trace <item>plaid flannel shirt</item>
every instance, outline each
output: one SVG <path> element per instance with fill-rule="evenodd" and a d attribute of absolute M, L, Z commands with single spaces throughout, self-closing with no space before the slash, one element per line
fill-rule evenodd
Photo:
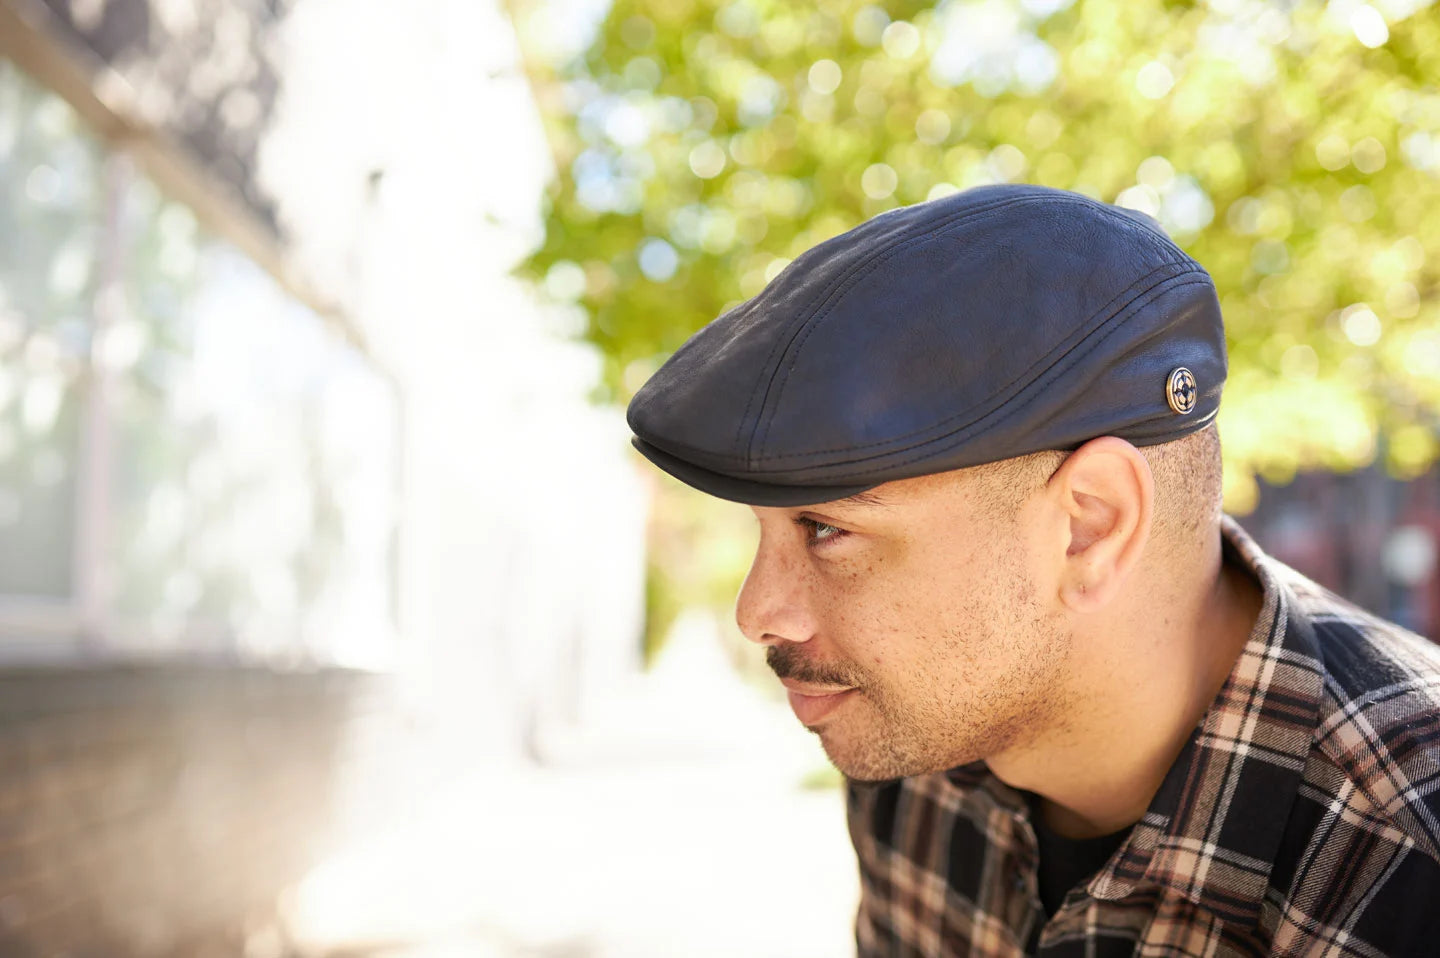
<path fill-rule="evenodd" d="M 1048 922 L 1037 897 L 1036 840 L 1024 799 L 989 773 L 983 763 L 873 786 L 848 787 L 849 826 L 861 868 L 862 896 L 855 930 L 861 956 L 1007 956 L 1230 955 L 1399 956 L 1440 955 L 1440 648 L 1337 597 L 1265 555 L 1232 520 L 1225 520 L 1226 558 L 1252 569 L 1264 592 L 1262 612 L 1226 683 L 1124 843 L 1089 882 L 1072 890 Z"/>

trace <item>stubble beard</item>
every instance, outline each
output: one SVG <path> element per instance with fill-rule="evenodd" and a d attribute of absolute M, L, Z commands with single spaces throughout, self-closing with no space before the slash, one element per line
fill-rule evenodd
<path fill-rule="evenodd" d="M 933 639 L 937 660 L 964 663 L 980 648 L 982 656 L 1003 650 L 1011 668 L 979 686 L 964 685 L 934 670 L 913 685 L 931 692 L 901 691 L 847 663 L 814 668 L 804 664 L 799 648 L 776 646 L 767 651 L 767 662 L 780 674 L 812 681 L 856 686 L 856 696 L 832 722 L 813 728 L 830 760 L 841 773 L 855 782 L 877 782 L 937 772 L 979 761 L 1031 743 L 1044 730 L 1063 721 L 1063 679 L 1070 646 L 1070 635 L 1028 603 L 1025 616 L 998 628 L 987 629 L 982 637 L 945 634 Z M 966 671 L 984 674 L 982 667 Z"/>

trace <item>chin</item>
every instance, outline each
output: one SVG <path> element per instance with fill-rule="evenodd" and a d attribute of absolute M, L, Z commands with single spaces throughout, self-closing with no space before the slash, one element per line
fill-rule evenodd
<path fill-rule="evenodd" d="M 924 740 L 921 736 L 896 734 L 862 737 L 844 734 L 848 730 L 832 725 L 815 731 L 828 758 L 838 771 L 849 780 L 858 783 L 878 783 L 942 772 L 980 760 L 988 750 L 974 747 L 966 748 L 946 747 L 943 743 Z"/>
<path fill-rule="evenodd" d="M 873 787 L 885 785 L 900 781 L 907 776 L 899 776 L 885 777 L 852 775 L 840 769 L 842 775 L 847 783 L 864 787 Z"/>
<path fill-rule="evenodd" d="M 880 745 L 873 745 L 868 748 L 856 748 L 853 743 L 832 742 L 821 732 L 821 743 L 832 764 L 847 780 L 858 783 L 879 783 L 942 771 L 954 766 L 938 761 L 924 761 L 914 757 L 903 756 Z"/>

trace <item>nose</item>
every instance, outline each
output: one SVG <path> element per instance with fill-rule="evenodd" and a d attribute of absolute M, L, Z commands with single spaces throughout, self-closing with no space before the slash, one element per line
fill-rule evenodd
<path fill-rule="evenodd" d="M 807 585 L 808 575 L 802 560 L 790 555 L 786 545 L 771 543 L 763 533 L 755 557 L 737 598 L 735 611 L 736 621 L 742 633 L 750 640 L 766 646 L 782 642 L 805 642 L 813 636 L 815 629 Z"/>

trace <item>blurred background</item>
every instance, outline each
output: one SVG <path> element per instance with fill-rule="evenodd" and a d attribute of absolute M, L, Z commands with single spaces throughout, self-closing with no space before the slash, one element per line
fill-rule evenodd
<path fill-rule="evenodd" d="M 777 956 L 845 956 L 857 890 L 836 779 L 729 618 L 755 535 L 747 510 L 689 493 L 631 455 L 622 409 L 634 389 L 697 327 L 761 289 L 794 255 L 880 211 L 986 182 L 1032 182 L 1075 190 L 1154 215 L 1215 277 L 1228 323 L 1232 370 L 1221 413 L 1227 504 L 1273 553 L 1337 590 L 1431 637 L 1440 636 L 1440 298 L 1440 23 L 1422 0 L 1311 3 L 1016 0 L 809 4 L 771 0 L 294 0 L 0 0 L 0 954 L 22 956 Z"/>

